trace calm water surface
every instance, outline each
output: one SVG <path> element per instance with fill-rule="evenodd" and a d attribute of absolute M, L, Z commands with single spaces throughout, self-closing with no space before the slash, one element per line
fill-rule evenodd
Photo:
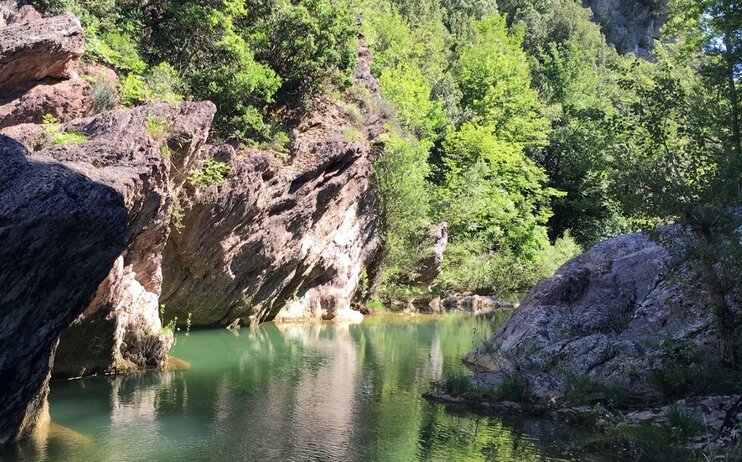
<path fill-rule="evenodd" d="M 179 334 L 172 354 L 191 363 L 190 369 L 174 372 L 148 373 L 134 377 L 106 377 L 51 383 L 50 409 L 55 425 L 48 437 L 22 443 L 1 454 L 0 459 L 14 461 L 240 461 L 244 460 L 317 461 L 541 461 L 578 460 L 554 449 L 572 437 L 556 424 L 542 421 L 479 416 L 426 402 L 420 397 L 432 381 L 463 368 L 459 359 L 491 332 L 496 321 L 460 315 L 441 317 L 375 317 L 358 326 L 322 325 L 265 325 L 252 329 L 242 329 L 237 336 L 223 329 Z"/>

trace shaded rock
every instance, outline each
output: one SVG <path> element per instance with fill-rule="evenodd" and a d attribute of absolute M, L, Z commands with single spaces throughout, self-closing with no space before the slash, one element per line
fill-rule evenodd
<path fill-rule="evenodd" d="M 538 284 L 508 320 L 495 332 L 486 345 L 473 351 L 464 360 L 477 370 L 504 373 L 517 372 L 529 383 L 536 397 L 546 400 L 563 397 L 572 377 L 582 377 L 595 382 L 625 389 L 636 395 L 652 397 L 656 392 L 648 382 L 648 372 L 665 363 L 667 352 L 660 347 L 663 341 L 687 342 L 692 345 L 715 345 L 712 315 L 706 308 L 707 294 L 693 272 L 677 258 L 675 243 L 683 237 L 679 227 L 669 226 L 658 231 L 662 245 L 645 234 L 632 234 L 607 240 L 562 266 L 553 277 Z"/>
<path fill-rule="evenodd" d="M 226 326 L 239 318 L 246 322 L 271 320 L 294 321 L 329 319 L 358 320 L 361 314 L 351 309 L 350 303 L 364 269 L 378 248 L 375 201 L 370 186 L 373 150 L 371 142 L 383 129 L 384 120 L 374 105 L 361 107 L 367 124 L 363 127 L 356 126 L 341 102 L 316 101 L 315 110 L 294 128 L 291 159 L 272 151 L 249 149 L 236 152 L 232 146 L 213 147 L 203 152 L 202 158 L 212 158 L 229 163 L 231 168 L 224 183 L 198 188 L 188 184 L 179 199 L 180 223 L 176 224 L 165 251 L 163 301 L 170 316 L 176 315 L 183 320 L 190 311 L 194 326 Z M 346 132 L 363 130 L 363 139 L 347 139 Z M 365 63 L 360 57 L 359 68 Z"/>
<path fill-rule="evenodd" d="M 90 302 L 97 288 L 126 244 L 127 212 L 121 193 L 110 186 L 86 176 L 69 165 L 63 165 L 47 155 L 28 157 L 25 149 L 15 141 L 0 135 L 0 287 L 4 288 L 0 293 L 0 443 L 26 436 L 47 417 L 46 399 L 53 353 L 59 334 Z"/>
<path fill-rule="evenodd" d="M 47 79 L 36 84 L 30 88 L 17 91 L 5 98 L 0 98 L 0 128 L 27 123 L 40 124 L 44 116 L 48 114 L 54 117 L 62 124 L 88 115 L 92 109 L 93 103 L 93 92 L 90 84 L 81 78 L 72 79 L 59 81 L 51 79 Z"/>
<path fill-rule="evenodd" d="M 75 75 L 75 68 L 78 59 L 82 56 L 84 47 L 83 30 L 78 19 L 70 12 L 55 17 L 36 20 L 31 22 L 11 25 L 0 29 L 0 97 L 6 97 L 10 91 L 19 86 L 48 77 L 59 79 L 66 79 Z"/>
<path fill-rule="evenodd" d="M 118 257 L 106 280 L 101 284 L 94 300 L 62 335 L 53 373 L 58 376 L 75 376 L 163 365 L 172 342 L 172 333 L 162 330 L 159 309 L 159 298 L 162 281 L 162 252 L 169 236 L 175 196 L 196 164 L 196 154 L 206 140 L 215 109 L 212 103 L 183 103 L 174 106 L 158 103 L 135 108 L 113 111 L 69 124 L 66 129 L 87 135 L 88 140 L 80 144 L 54 147 L 41 152 L 111 186 L 121 193 L 129 214 L 126 252 Z M 150 134 L 148 126 L 153 119 L 168 129 L 162 134 Z"/>
<path fill-rule="evenodd" d="M 661 29 L 668 19 L 668 0 L 651 0 L 638 2 L 629 0 L 583 0 L 583 4 L 590 7 L 594 14 L 594 19 L 600 24 L 608 42 L 614 45 L 620 53 L 633 53 L 642 58 L 651 59 L 655 40 L 659 38 Z"/>

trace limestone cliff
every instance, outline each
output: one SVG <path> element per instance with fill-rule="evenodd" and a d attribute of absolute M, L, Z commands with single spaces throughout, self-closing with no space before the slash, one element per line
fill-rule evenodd
<path fill-rule="evenodd" d="M 378 90 L 370 74 L 369 53 L 361 46 L 356 84 L 366 96 L 358 101 L 363 121 L 354 116 L 349 103 L 320 100 L 292 132 L 291 151 L 289 155 L 267 150 L 247 149 L 235 150 L 229 146 L 214 147 L 201 153 L 204 158 L 213 157 L 232 165 L 227 182 L 205 188 L 185 187 L 180 198 L 182 221 L 175 225 L 165 250 L 163 302 L 169 314 L 183 320 L 191 312 L 193 324 L 199 326 L 225 326 L 240 318 L 243 322 L 272 320 L 312 320 L 338 318 L 359 318 L 361 314 L 350 310 L 350 303 L 365 267 L 376 251 L 379 243 L 376 231 L 376 211 L 370 184 L 372 168 L 372 143 L 383 129 L 383 119 L 377 106 Z"/>

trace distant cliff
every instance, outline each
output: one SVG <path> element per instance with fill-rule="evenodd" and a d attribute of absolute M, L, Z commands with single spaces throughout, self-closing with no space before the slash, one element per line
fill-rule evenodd
<path fill-rule="evenodd" d="M 637 1 L 625 0 L 584 0 L 583 5 L 592 9 L 595 21 L 599 23 L 609 43 L 615 45 L 618 51 L 622 53 L 631 52 L 642 58 L 651 58 L 654 40 L 659 38 L 660 30 L 667 20 L 668 10 L 668 0 L 641 0 Z"/>

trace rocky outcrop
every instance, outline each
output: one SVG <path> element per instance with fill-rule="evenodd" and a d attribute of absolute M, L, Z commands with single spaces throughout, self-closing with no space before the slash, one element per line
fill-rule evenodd
<path fill-rule="evenodd" d="M 669 361 L 675 367 L 680 367 L 671 356 L 675 349 L 667 346 L 698 348 L 714 346 L 713 314 L 706 307 L 708 296 L 693 272 L 678 258 L 679 241 L 683 236 L 678 227 L 664 227 L 659 232 L 659 240 L 654 240 L 647 234 L 635 234 L 609 239 L 564 265 L 553 277 L 538 284 L 509 319 L 501 326 L 485 345 L 471 352 L 464 360 L 481 372 L 480 379 L 495 384 L 504 376 L 516 373 L 524 379 L 535 398 L 546 400 L 560 400 L 575 379 L 625 389 L 638 396 L 651 397 L 656 393 L 648 380 L 649 372 L 662 367 Z"/>
<path fill-rule="evenodd" d="M 46 417 L 46 400 L 50 368 L 59 334 L 88 304 L 116 258 L 126 248 L 127 212 L 122 195 L 109 185 L 96 181 L 69 165 L 65 165 L 42 153 L 30 157 L 22 145 L 0 134 L 0 287 L 4 287 L 0 294 L 0 444 L 25 436 Z"/>
<path fill-rule="evenodd" d="M 76 376 L 93 373 L 120 371 L 163 364 L 172 341 L 172 332 L 162 332 L 159 309 L 159 299 L 162 281 L 162 253 L 168 240 L 175 196 L 196 163 L 196 154 L 206 140 L 215 109 L 212 103 L 183 103 L 177 106 L 152 104 L 132 109 L 118 110 L 74 122 L 66 128 L 89 137 L 85 143 L 72 147 L 62 146 L 46 151 L 57 160 L 74 163 L 76 168 L 111 185 L 122 193 L 130 215 L 127 251 L 119 256 L 107 278 L 99 288 L 94 300 L 62 335 L 54 367 L 55 374 L 61 376 Z"/>
<path fill-rule="evenodd" d="M 44 115 L 50 115 L 60 122 L 66 122 L 89 115 L 92 109 L 94 96 L 91 84 L 78 76 L 77 69 L 78 61 L 83 52 L 83 30 L 77 18 L 70 14 L 44 19 L 30 6 L 21 6 L 14 0 L 0 4 L 0 45 L 0 129 L 25 123 L 41 123 Z"/>
<path fill-rule="evenodd" d="M 76 61 L 82 56 L 84 47 L 83 30 L 78 19 L 70 13 L 50 18 L 17 23 L 13 22 L 0 30 L 0 95 L 4 95 L 18 86 L 48 77 L 60 79 L 70 78 L 75 72 Z"/>
<path fill-rule="evenodd" d="M 633 53 L 642 58 L 651 59 L 655 40 L 660 37 L 660 31 L 668 18 L 668 0 L 652 0 L 642 1 L 620 0 L 583 0 L 583 4 L 592 9 L 595 21 L 601 24 L 603 32 L 609 43 L 614 44 L 620 53 Z"/>
<path fill-rule="evenodd" d="M 172 234 L 165 251 L 163 302 L 169 315 L 183 320 L 191 312 L 194 326 L 227 326 L 237 319 L 242 321 L 343 319 L 358 320 L 362 315 L 350 309 L 350 303 L 366 264 L 377 250 L 376 210 L 370 184 L 372 168 L 372 140 L 382 131 L 383 121 L 375 105 L 373 89 L 364 86 L 370 94 L 370 103 L 362 107 L 365 121 L 361 125 L 342 102 L 316 102 L 315 110 L 292 131 L 291 157 L 272 151 L 248 149 L 237 151 L 227 145 L 205 151 L 202 156 L 229 163 L 230 171 L 224 183 L 199 188 L 187 186 L 180 198 L 179 208 L 182 218 Z"/>

